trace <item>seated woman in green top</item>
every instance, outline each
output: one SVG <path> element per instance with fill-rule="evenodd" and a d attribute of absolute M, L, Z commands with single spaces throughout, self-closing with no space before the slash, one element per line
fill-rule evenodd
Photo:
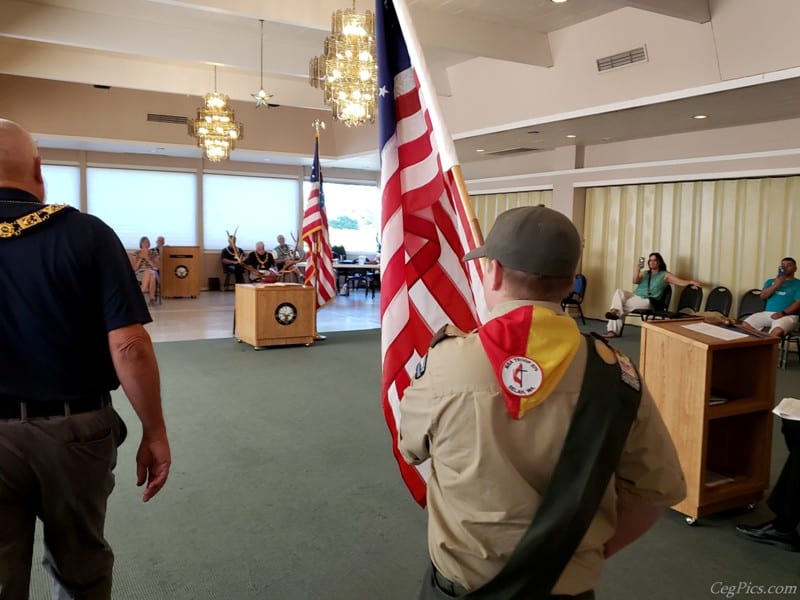
<path fill-rule="evenodd" d="M 651 308 L 651 300 L 660 298 L 668 285 L 673 284 L 681 286 L 691 285 L 697 287 L 702 286 L 694 280 L 684 280 L 667 271 L 666 263 L 660 253 L 651 253 L 648 258 L 647 267 L 640 260 L 635 268 L 633 282 L 638 285 L 633 292 L 617 289 L 613 295 L 610 309 L 605 315 L 608 320 L 606 337 L 619 337 L 622 329 L 622 318 L 633 310 Z"/>

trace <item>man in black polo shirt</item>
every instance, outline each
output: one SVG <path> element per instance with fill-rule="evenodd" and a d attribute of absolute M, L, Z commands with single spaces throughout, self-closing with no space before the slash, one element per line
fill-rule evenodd
<path fill-rule="evenodd" d="M 117 448 L 126 437 L 126 427 L 111 405 L 109 392 L 121 385 L 142 422 L 143 435 L 136 459 L 138 485 L 147 484 L 142 498 L 148 502 L 167 481 L 171 457 L 161 406 L 159 375 L 152 344 L 142 325 L 151 320 L 123 246 L 113 231 L 100 220 L 67 207 L 45 205 L 39 155 L 32 137 L 16 124 L 0 118 L 0 360 L 0 597 L 17 599 L 28 597 L 35 523 L 37 517 L 43 522 L 46 549 L 44 563 L 60 595 L 90 599 L 111 598 L 113 555 L 103 533 L 107 500 L 113 488 Z"/>

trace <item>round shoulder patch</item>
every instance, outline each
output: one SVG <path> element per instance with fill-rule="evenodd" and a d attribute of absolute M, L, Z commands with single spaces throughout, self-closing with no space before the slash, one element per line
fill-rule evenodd
<path fill-rule="evenodd" d="M 618 363 L 616 353 L 608 344 L 601 340 L 594 340 L 596 352 L 605 363 L 611 365 Z"/>
<path fill-rule="evenodd" d="M 541 386 L 543 377 L 542 369 L 536 361 L 524 356 L 511 356 L 503 364 L 501 369 L 502 381 L 503 387 L 511 394 L 522 397 L 531 395 Z"/>

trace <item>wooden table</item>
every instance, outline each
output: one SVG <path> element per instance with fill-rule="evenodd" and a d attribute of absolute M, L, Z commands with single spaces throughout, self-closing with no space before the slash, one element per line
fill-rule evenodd
<path fill-rule="evenodd" d="M 314 289 L 298 284 L 277 283 L 273 284 L 236 284 L 235 289 L 235 334 L 238 340 L 251 344 L 256 349 L 268 346 L 299 344 L 311 345 L 315 338 L 315 318 Z"/>
<path fill-rule="evenodd" d="M 690 525 L 699 517 L 758 502 L 769 485 L 771 441 L 773 422 L 771 411 L 774 404 L 778 338 L 747 336 L 730 339 L 719 338 L 734 330 L 704 324 L 701 319 L 682 319 L 669 321 L 644 321 L 641 331 L 640 369 L 645 385 L 652 395 L 675 444 L 687 483 L 687 497 L 672 508 L 686 515 Z M 689 329 L 697 326 L 705 332 Z M 718 399 L 728 400 L 717 404 Z"/>
<path fill-rule="evenodd" d="M 380 272 L 380 264 L 372 263 L 366 263 L 362 264 L 356 263 L 350 263 L 334 262 L 333 267 L 335 271 L 337 292 L 341 291 L 340 278 L 353 274 L 361 272 L 375 274 Z M 308 262 L 303 261 L 296 265 L 304 272 Z M 349 288 L 345 288 L 345 292 L 338 295 L 348 296 L 350 292 Z M 374 298 L 374 289 L 373 296 Z"/>

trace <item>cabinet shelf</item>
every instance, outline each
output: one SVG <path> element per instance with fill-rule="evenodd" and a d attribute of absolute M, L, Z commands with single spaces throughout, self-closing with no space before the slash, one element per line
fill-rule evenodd
<path fill-rule="evenodd" d="M 707 415 L 708 419 L 719 419 L 742 414 L 746 414 L 764 411 L 770 412 L 771 408 L 771 404 L 765 403 L 763 399 L 757 398 L 742 398 L 729 401 L 723 404 L 712 405 L 708 407 Z"/>
<path fill-rule="evenodd" d="M 777 338 L 750 337 L 733 340 L 724 340 L 686 329 L 683 321 L 644 322 L 641 332 L 640 370 L 646 386 L 652 395 L 675 444 L 687 484 L 687 497 L 672 508 L 693 518 L 756 502 L 761 498 L 768 485 L 772 428 L 771 410 L 775 393 L 775 367 L 777 359 Z M 728 402 L 710 405 L 711 397 L 729 398 Z"/>

